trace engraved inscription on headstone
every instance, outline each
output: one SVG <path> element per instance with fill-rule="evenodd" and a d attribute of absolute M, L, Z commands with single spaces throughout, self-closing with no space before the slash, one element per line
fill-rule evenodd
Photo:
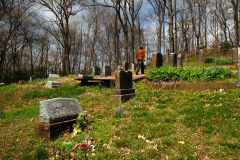
<path fill-rule="evenodd" d="M 41 101 L 40 102 L 40 122 L 50 124 L 60 122 L 77 118 L 80 113 L 82 113 L 82 110 L 77 100 L 73 98 L 54 98 L 56 99 L 52 99 Z"/>

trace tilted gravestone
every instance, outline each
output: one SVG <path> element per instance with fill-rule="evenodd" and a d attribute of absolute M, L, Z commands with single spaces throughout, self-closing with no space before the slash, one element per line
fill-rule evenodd
<path fill-rule="evenodd" d="M 72 130 L 72 126 L 76 121 L 76 119 L 82 111 L 82 110 L 77 100 L 72 98 L 55 98 L 53 99 L 45 100 L 40 102 L 40 109 L 39 122 L 35 122 L 35 136 L 39 138 L 54 139 L 59 136 L 62 132 L 67 130 L 68 129 Z"/>
<path fill-rule="evenodd" d="M 51 79 L 52 78 L 59 78 L 61 77 L 57 74 L 49 74 L 49 78 Z"/>
<path fill-rule="evenodd" d="M 127 101 L 131 98 L 135 96 L 135 89 L 132 88 L 132 72 L 130 71 L 117 70 L 115 74 L 115 86 L 114 95 L 111 96 L 111 100 L 119 103 L 123 103 Z"/>
<path fill-rule="evenodd" d="M 123 62 L 123 70 L 128 71 L 129 65 L 128 67 L 128 62 Z"/>
<path fill-rule="evenodd" d="M 96 67 L 94 67 L 92 73 L 92 75 L 100 75 L 100 68 Z"/>
<path fill-rule="evenodd" d="M 232 48 L 232 57 L 233 63 L 235 66 L 238 62 L 238 48 Z"/>
<path fill-rule="evenodd" d="M 61 87 L 61 83 L 56 81 L 48 81 L 45 87 L 48 88 L 54 88 Z"/>
<path fill-rule="evenodd" d="M 177 57 L 177 67 L 182 67 L 182 63 L 183 57 L 181 53 L 179 53 Z"/>
<path fill-rule="evenodd" d="M 101 76 L 102 77 L 111 76 L 111 67 L 107 66 L 104 66 L 103 69 Z"/>
<path fill-rule="evenodd" d="M 176 67 L 177 65 L 177 55 L 174 53 L 170 53 L 169 58 L 169 65 L 173 67 Z"/>
<path fill-rule="evenodd" d="M 161 53 L 156 52 L 152 54 L 152 67 L 157 68 L 162 67 L 162 63 L 163 57 Z"/>

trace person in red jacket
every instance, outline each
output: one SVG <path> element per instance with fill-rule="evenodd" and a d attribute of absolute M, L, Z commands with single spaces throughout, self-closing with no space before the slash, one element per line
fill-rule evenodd
<path fill-rule="evenodd" d="M 137 50 L 136 58 L 136 62 L 138 65 L 136 72 L 136 75 L 138 75 L 138 73 L 141 67 L 141 74 L 144 74 L 144 64 L 145 50 L 144 52 L 142 45 L 138 51 Z"/>

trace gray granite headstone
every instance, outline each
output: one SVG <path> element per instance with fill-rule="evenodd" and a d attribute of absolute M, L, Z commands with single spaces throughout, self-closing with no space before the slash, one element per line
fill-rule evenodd
<path fill-rule="evenodd" d="M 40 116 L 39 114 L 40 122 L 43 123 L 51 124 L 54 123 L 61 122 L 74 119 L 78 117 L 81 112 L 82 114 L 82 110 L 77 100 L 78 99 L 70 98 L 53 98 L 55 99 L 43 100 L 45 101 L 40 101 Z"/>
<path fill-rule="evenodd" d="M 203 46 L 200 46 L 199 57 L 199 61 L 200 63 L 204 63 L 204 55 Z"/>
<path fill-rule="evenodd" d="M 100 68 L 96 67 L 94 67 L 92 73 L 92 75 L 100 75 Z"/>
<path fill-rule="evenodd" d="M 49 74 L 49 78 L 59 78 L 61 77 L 57 74 Z"/>
<path fill-rule="evenodd" d="M 101 76 L 103 77 L 107 76 L 111 76 L 111 67 L 107 66 L 104 66 L 103 69 Z"/>
<path fill-rule="evenodd" d="M 46 85 L 46 88 L 52 88 L 61 87 L 61 83 L 56 81 L 48 81 Z"/>

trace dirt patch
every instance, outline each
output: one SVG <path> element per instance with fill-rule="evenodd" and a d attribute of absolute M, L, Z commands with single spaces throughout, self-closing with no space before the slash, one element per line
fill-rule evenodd
<path fill-rule="evenodd" d="M 158 81 L 160 82 L 146 82 L 146 85 L 151 88 L 165 90 L 210 90 L 227 89 L 235 89 L 237 87 L 236 84 L 237 83 L 195 83 L 177 82 L 164 82 Z"/>

